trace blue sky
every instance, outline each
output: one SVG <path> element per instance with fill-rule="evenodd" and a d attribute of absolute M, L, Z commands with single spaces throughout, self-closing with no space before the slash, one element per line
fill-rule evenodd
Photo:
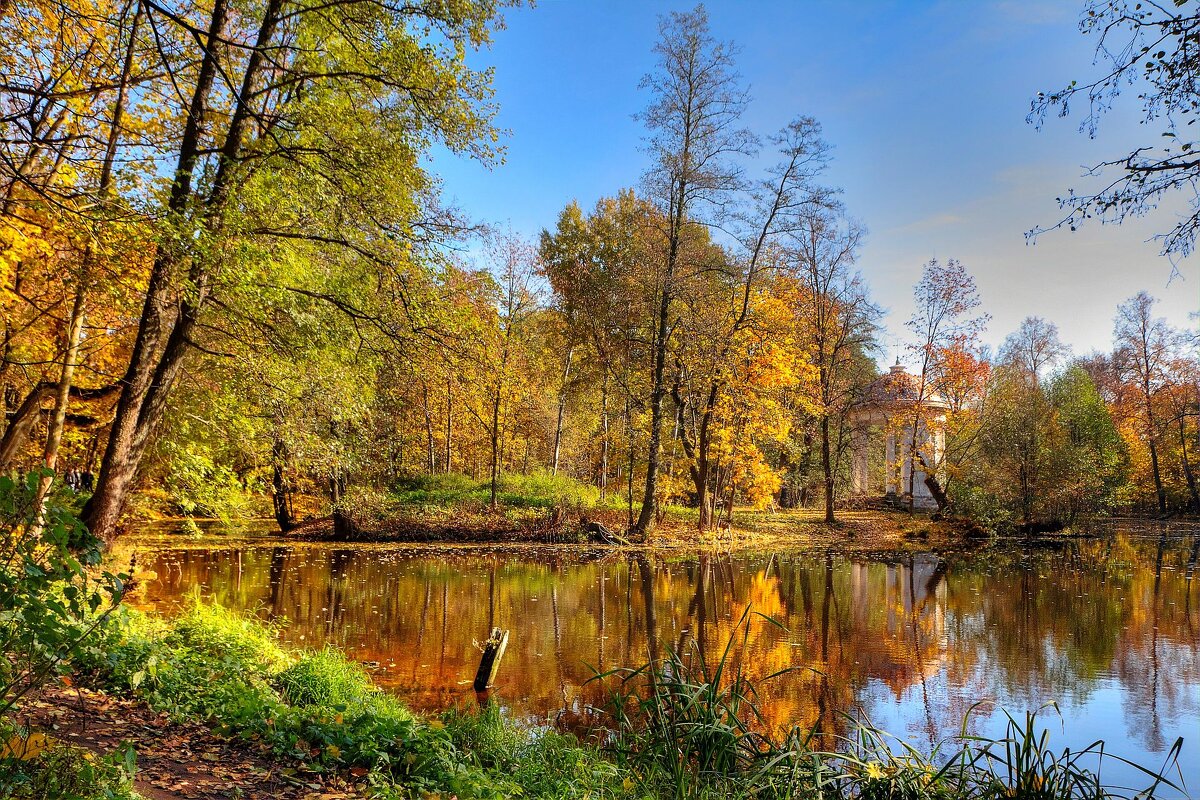
<path fill-rule="evenodd" d="M 1056 198 L 1070 187 L 1087 187 L 1082 168 L 1159 134 L 1138 124 L 1136 98 L 1130 93 L 1106 119 L 1095 141 L 1078 132 L 1076 119 L 1053 119 L 1040 131 L 1024 122 L 1032 95 L 1093 74 L 1093 40 L 1078 33 L 1076 0 L 1049 2 L 785 2 L 708 2 L 712 32 L 741 46 L 737 64 L 753 96 L 745 125 L 767 135 L 802 113 L 819 119 L 835 152 L 827 181 L 843 189 L 847 210 L 869 229 L 859 263 L 877 301 L 888 310 L 888 359 L 911 310 L 911 288 L 929 258 L 959 258 L 975 276 L 991 321 L 986 339 L 996 345 L 1029 314 L 1051 319 L 1077 353 L 1109 348 L 1115 305 L 1143 288 L 1161 300 L 1158 312 L 1180 327 L 1200 305 L 1200 270 L 1196 256 L 1181 263 L 1177 278 L 1149 236 L 1172 225 L 1170 210 L 1120 226 L 1089 225 L 1078 232 L 1054 231 L 1027 245 L 1025 231 L 1058 220 Z M 635 114 L 648 102 L 637 83 L 653 66 L 658 16 L 691 4 L 618 0 L 542 0 L 537 7 L 511 11 L 492 48 L 478 55 L 477 63 L 494 65 L 500 126 L 508 130 L 506 162 L 492 170 L 443 154 L 433 160 L 449 199 L 477 220 L 506 225 L 529 237 L 554 224 L 558 212 L 573 198 L 588 208 L 600 197 L 637 184 L 646 164 Z"/>

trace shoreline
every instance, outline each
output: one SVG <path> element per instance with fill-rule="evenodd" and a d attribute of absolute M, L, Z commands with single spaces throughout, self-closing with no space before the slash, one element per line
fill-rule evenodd
<path fill-rule="evenodd" d="M 731 531 L 711 531 L 702 533 L 676 519 L 656 528 L 647 541 L 600 542 L 589 540 L 578 527 L 579 517 L 573 517 L 557 529 L 513 524 L 500 513 L 483 515 L 477 513 L 409 515 L 378 522 L 350 537 L 334 536 L 332 517 L 309 518 L 287 533 L 281 532 L 271 517 L 252 518 L 233 524 L 210 518 L 163 518 L 127 526 L 129 531 L 117 540 L 117 545 L 140 547 L 169 543 L 172 547 L 213 546 L 214 541 L 260 546 L 341 545 L 363 548 L 403 546 L 510 551 L 556 548 L 579 554 L 597 555 L 640 552 L 657 554 L 704 553 L 750 553 L 770 551 L 831 551 L 845 555 L 878 553 L 971 552 L 1006 542 L 1041 547 L 1106 536 L 1104 529 L 1121 524 L 1180 527 L 1182 535 L 1200 526 L 1200 518 L 1177 516 L 1166 519 L 1133 515 L 1089 517 L 1056 532 L 987 531 L 970 520 L 933 520 L 926 512 L 910 516 L 905 511 L 843 510 L 833 528 L 825 524 L 819 510 L 802 509 L 776 512 L 744 512 Z M 190 535 L 179 530 L 189 524 L 198 530 Z"/>

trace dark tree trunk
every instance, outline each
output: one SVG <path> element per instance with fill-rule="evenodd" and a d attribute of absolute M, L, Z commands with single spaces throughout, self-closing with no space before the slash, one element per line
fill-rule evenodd
<path fill-rule="evenodd" d="M 357 528 L 350 513 L 343 502 L 347 486 L 347 478 L 343 472 L 338 471 L 329 477 L 329 492 L 333 509 L 332 513 L 333 531 L 335 537 L 341 539 L 352 538 L 357 532 Z"/>
<path fill-rule="evenodd" d="M 192 257 L 187 277 L 190 284 L 182 302 L 176 299 L 177 275 L 184 256 L 177 244 L 161 246 L 156 254 L 130 363 L 122 382 L 122 391 L 104 457 L 96 490 L 81 514 L 94 535 L 111 542 L 147 445 L 162 418 L 211 286 L 213 264 L 201 256 Z M 210 94 L 219 68 L 219 53 L 230 11 L 228 0 L 215 0 L 184 128 L 167 209 L 174 214 L 185 215 L 198 199 L 193 188 L 193 173 L 204 151 L 202 136 L 208 124 Z M 279 20 L 282 0 L 268 0 L 254 45 L 247 60 L 233 111 L 220 148 L 218 165 L 207 197 L 203 199 L 203 227 L 210 232 L 220 229 L 246 131 L 252 119 L 251 99 L 266 62 L 266 51 Z"/>
<path fill-rule="evenodd" d="M 155 386 L 154 379 L 166 364 L 159 357 L 159 347 L 176 323 L 177 308 L 171 297 L 179 255 L 172 245 L 163 245 L 156 253 L 129 366 L 122 381 L 122 392 L 102 462 L 97 489 L 82 511 L 83 519 L 94 534 L 107 542 L 114 538 L 125 499 L 134 481 L 149 430 L 157 420 L 147 417 L 147 400 Z M 201 154 L 201 138 L 207 123 L 209 97 L 218 67 L 218 42 L 222 40 L 229 11 L 228 0 L 216 0 L 211 14 L 206 44 L 191 99 L 168 203 L 169 212 L 183 215 L 193 197 L 193 172 Z M 170 387 L 158 385 L 160 392 Z"/>
<path fill-rule="evenodd" d="M 17 458 L 28 440 L 30 431 L 38 416 L 43 396 L 53 389 L 53 384 L 46 382 L 39 382 L 28 393 L 14 412 L 9 420 L 3 436 L 0 440 L 0 471 L 7 471 L 14 467 Z"/>
<path fill-rule="evenodd" d="M 1148 444 L 1151 457 L 1152 472 L 1155 486 L 1157 506 L 1160 513 L 1166 513 L 1166 495 L 1160 472 L 1157 444 L 1154 437 L 1153 432 L 1151 432 Z"/>
<path fill-rule="evenodd" d="M 652 376 L 650 435 L 647 457 L 647 471 L 642 506 L 634 527 L 636 533 L 643 535 L 653 528 L 655 518 L 655 508 L 657 501 L 657 486 L 663 422 L 664 402 L 666 392 L 664 381 L 671 295 L 672 269 L 675 261 L 673 252 L 663 287 L 654 341 L 654 363 Z M 677 245 L 672 242 L 672 252 Z"/>
<path fill-rule="evenodd" d="M 834 476 L 829 427 L 829 418 L 827 414 L 822 416 L 821 429 L 822 464 L 824 483 L 825 523 L 830 524 L 835 523 L 834 508 Z"/>
<path fill-rule="evenodd" d="M 1200 513 L 1200 494 L 1198 494 L 1197 484 L 1188 455 L 1185 417 L 1182 413 L 1178 419 L 1182 467 L 1189 493 L 1190 508 L 1193 513 Z"/>
<path fill-rule="evenodd" d="M 945 489 L 941 484 L 933 470 L 928 464 L 922 454 L 918 453 L 918 457 L 922 470 L 925 474 L 924 483 L 937 503 L 939 511 L 944 511 L 950 506 L 950 501 Z"/>
<path fill-rule="evenodd" d="M 274 515 L 281 531 L 286 533 L 293 529 L 296 524 L 293 513 L 291 499 L 291 488 L 286 477 L 288 455 L 286 446 L 281 439 L 276 438 L 272 447 L 272 496 Z"/>

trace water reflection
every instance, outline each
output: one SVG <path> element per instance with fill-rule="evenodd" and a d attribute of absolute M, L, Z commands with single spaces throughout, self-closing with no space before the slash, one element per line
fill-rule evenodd
<path fill-rule="evenodd" d="M 694 651 L 711 663 L 719 658 L 746 606 L 781 622 L 783 629 L 757 618 L 751 621 L 747 650 L 736 655 L 751 676 L 793 670 L 760 686 L 766 723 L 782 728 L 798 724 L 829 737 L 846 731 L 848 714 L 869 716 L 875 723 L 924 746 L 955 733 L 972 707 L 975 730 L 997 734 L 1004 722 L 999 707 L 1018 714 L 1055 700 L 1065 719 L 1062 741 L 1078 747 L 1103 736 L 1121 753 L 1154 764 L 1180 734 L 1188 738 L 1182 762 L 1189 786 L 1200 784 L 1200 580 L 1196 567 L 1200 536 L 1165 532 L 1151 537 L 1119 532 L 1101 539 L 1071 541 L 1055 549 L 1007 547 L 970 556 L 902 555 L 848 558 L 832 553 L 792 553 L 756 556 L 702 555 L 678 559 L 556 551 L 255 545 L 220 548 L 153 549 L 139 559 L 158 576 L 144 583 L 138 603 L 166 607 L 197 587 L 223 604 L 289 621 L 283 636 L 298 645 L 333 643 L 376 668 L 376 679 L 422 709 L 444 708 L 467 699 L 478 655 L 472 644 L 497 625 L 513 632 L 495 690 L 514 714 L 571 727 L 588 723 L 588 706 L 603 704 L 602 686 L 586 683 L 594 671 L 639 664 L 669 648 Z"/>

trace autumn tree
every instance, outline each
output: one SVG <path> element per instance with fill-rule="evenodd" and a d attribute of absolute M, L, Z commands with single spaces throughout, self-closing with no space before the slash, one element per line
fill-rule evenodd
<path fill-rule="evenodd" d="M 610 477 L 624 477 L 626 494 L 632 515 L 634 470 L 637 464 L 638 417 L 647 404 L 652 362 L 651 342 L 659 308 L 655 291 L 658 279 L 654 248 L 664 220 L 650 203 L 627 189 L 614 197 L 601 199 L 587 215 L 573 202 L 563 210 L 553 231 L 543 231 L 539 249 L 541 262 L 554 297 L 553 305 L 571 329 L 570 338 L 587 346 L 580 364 L 599 384 L 599 398 L 591 429 L 595 431 L 593 476 L 603 491 L 607 491 Z"/>
<path fill-rule="evenodd" d="M 142 5 L 135 3 L 30 2 L 17 5 L 10 14 L 0 15 L 0 40 L 6 44 L 0 57 L 0 303 L 4 311 L 0 377 L 8 391 L 23 382 L 15 374 L 33 378 L 5 433 L 0 466 L 12 467 L 23 447 L 32 415 L 40 413 L 44 396 L 53 399 L 40 459 L 51 472 L 57 467 L 71 401 L 108 393 L 105 386 L 83 389 L 74 385 L 77 369 L 93 372 L 85 382 L 95 384 L 100 354 L 120 339 L 113 321 L 129 313 L 113 290 L 123 280 L 137 280 L 144 265 L 133 239 L 146 235 L 116 192 L 117 145 L 130 127 L 143 135 L 166 117 L 153 103 L 143 103 L 128 121 L 131 98 L 146 101 Z M 87 325 L 89 298 L 102 295 L 107 306 Z M 39 507 L 51 485 L 50 472 L 41 479 L 36 500 Z M 90 415 L 72 415 L 75 424 Z M 124 179 L 127 186 L 137 178 L 131 174 Z"/>
<path fill-rule="evenodd" d="M 740 185 L 742 175 L 730 157 L 751 152 L 756 143 L 752 135 L 737 126 L 748 99 L 733 68 L 733 47 L 715 40 L 709 31 L 707 15 L 701 5 L 689 12 L 673 12 L 660 21 L 660 39 L 654 50 L 658 58 L 657 71 L 645 77 L 641 85 L 651 93 L 651 103 L 639 117 L 648 130 L 647 147 L 653 163 L 645 178 L 647 194 L 662 214 L 655 293 L 658 307 L 650 347 L 653 361 L 649 405 L 649 435 L 645 484 L 640 512 L 634 527 L 640 533 L 646 533 L 654 524 L 666 398 L 668 391 L 668 345 L 672 330 L 672 311 L 680 272 L 689 265 L 681 263 L 687 231 L 705 211 L 721 206 Z"/>
<path fill-rule="evenodd" d="M 1046 371 L 1060 364 L 1069 354 L 1069 349 L 1061 342 L 1056 325 L 1039 317 L 1026 317 L 1017 330 L 1007 336 L 1000 350 L 999 358 L 1002 363 L 1006 363 L 1024 371 L 1036 384 Z"/>
<path fill-rule="evenodd" d="M 1169 383 L 1164 393 L 1164 405 L 1167 413 L 1164 423 L 1172 429 L 1173 444 L 1186 492 L 1188 508 L 1194 513 L 1200 513 L 1200 491 L 1195 448 L 1200 437 L 1197 433 L 1200 429 L 1200 361 L 1197 357 L 1197 343 L 1190 337 L 1176 331 L 1168 367 Z"/>
<path fill-rule="evenodd" d="M 909 475 L 907 491 L 911 511 L 915 477 L 919 467 L 928 476 L 935 476 L 938 464 L 927 464 L 919 446 L 920 430 L 925 419 L 923 405 L 950 376 L 946 354 L 972 349 L 989 318 L 987 314 L 975 315 L 981 303 L 974 280 L 961 263 L 952 258 L 943 264 L 934 258 L 925 267 L 921 278 L 914 289 L 915 310 L 906 325 L 915 336 L 910 348 L 919 364 L 914 390 L 909 448 L 913 462 Z"/>
<path fill-rule="evenodd" d="M 833 524 L 837 467 L 845 447 L 844 418 L 858 391 L 872 376 L 863 371 L 860 355 L 871 348 L 880 311 L 869 299 L 864 281 L 854 266 L 863 231 L 855 223 L 846 221 L 833 211 L 817 208 L 803 215 L 788 247 L 789 272 L 799 280 L 797 336 L 801 357 L 815 369 L 817 393 L 814 404 L 820 432 L 820 454 L 826 524 Z"/>
<path fill-rule="evenodd" d="M 1166 511 L 1167 499 L 1159 458 L 1161 430 L 1157 406 L 1158 395 L 1168 383 L 1167 369 L 1171 348 L 1171 333 L 1164 319 L 1153 317 L 1154 299 L 1142 291 L 1118 307 L 1114 331 L 1117 364 L 1124 380 L 1134 388 L 1138 405 L 1138 416 L 1149 455 L 1157 507 L 1161 514 Z"/>
<path fill-rule="evenodd" d="M 495 301 L 497 312 L 492 336 L 483 340 L 484 350 L 480 355 L 481 365 L 486 364 L 488 392 L 484 409 L 475 413 L 488 434 L 490 448 L 489 483 L 491 508 L 496 510 L 501 469 L 501 451 L 507 431 L 513 396 L 521 387 L 513 373 L 516 362 L 525 356 L 531 318 L 537 309 L 538 289 L 535 283 L 537 271 L 536 254 L 532 246 L 510 235 L 494 237 L 488 249 L 496 285 Z"/>

